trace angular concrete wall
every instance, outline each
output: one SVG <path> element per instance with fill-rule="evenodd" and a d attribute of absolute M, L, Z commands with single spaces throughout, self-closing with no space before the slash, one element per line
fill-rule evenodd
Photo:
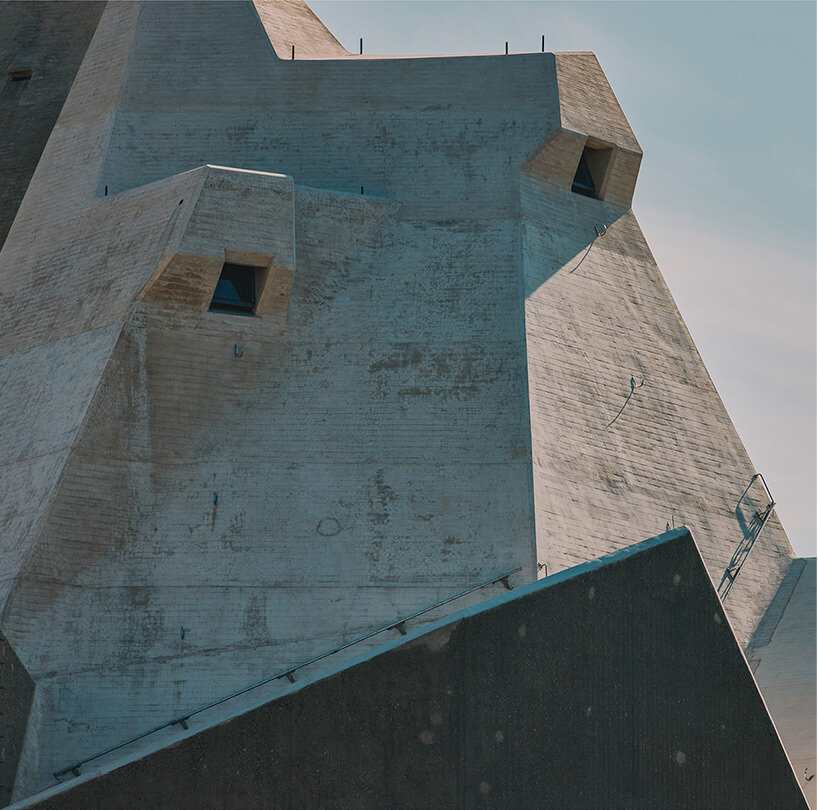
<path fill-rule="evenodd" d="M 598 555 L 683 519 L 696 528 L 711 578 L 718 581 L 743 533 L 733 502 L 753 472 L 628 209 L 642 153 L 595 59 L 589 54 L 409 59 L 316 59 L 334 53 L 333 39 L 307 11 L 290 3 L 113 3 L 107 7 L 0 254 L 0 380 L 9 392 L 0 426 L 1 625 L 38 686 L 14 795 L 22 797 L 50 783 L 53 771 L 221 694 L 513 568 L 532 581 L 538 559 L 552 571 Z M 726 605 L 741 641 L 746 641 L 783 576 L 792 554 L 779 523 L 771 521 Z M 223 261 L 263 265 L 266 298 L 255 319 L 206 311 Z M 603 200 L 582 199 L 568 189 L 588 139 L 613 149 Z M 314 43 L 308 61 L 279 58 L 291 43 Z M 636 373 L 647 380 L 609 429 Z"/>
<path fill-rule="evenodd" d="M 453 264 L 451 284 L 474 296 L 475 304 L 435 327 L 439 303 L 430 277 L 442 282 L 441 251 L 419 251 L 437 233 L 407 226 L 407 237 L 416 247 L 411 268 L 377 243 L 396 215 L 394 203 L 299 189 L 295 201 L 298 264 L 287 326 L 279 316 L 250 319 L 206 312 L 207 303 L 188 292 L 188 306 L 151 288 L 155 301 L 143 301 L 123 332 L 63 476 L 38 548 L 5 612 L 16 638 L 27 639 L 28 663 L 38 677 L 43 718 L 29 738 L 31 755 L 39 749 L 37 779 L 65 764 L 65 738 L 79 757 L 178 713 L 245 684 L 272 669 L 293 664 L 522 563 L 533 577 L 532 530 L 516 284 L 505 284 L 511 298 L 501 309 L 498 294 L 485 291 L 504 277 L 495 272 L 461 285 Z M 292 197 L 283 229 L 271 228 L 276 209 L 263 193 L 269 177 L 210 169 L 178 245 L 179 255 L 206 257 L 226 245 L 268 254 L 287 265 L 286 247 L 275 238 L 292 236 Z M 472 244 L 483 261 L 500 263 L 510 247 L 494 230 Z M 411 309 L 429 322 L 425 342 L 410 341 L 407 322 L 391 313 Z M 213 199 L 229 211 L 218 227 L 203 213 Z M 344 239 L 346 264 L 338 267 L 327 253 Z M 472 320 L 493 326 L 491 337 L 476 338 Z M 80 532 L 70 528 L 79 502 L 85 511 Z M 416 283 L 399 295 L 400 279 L 412 274 Z M 368 301 L 392 294 L 391 302 L 373 310 Z M 229 206 L 228 179 L 240 189 Z M 85 723 L 64 728 L 65 715 Z M 491 420 L 477 433 L 474 419 Z M 47 598 L 53 609 L 35 610 Z"/>
<path fill-rule="evenodd" d="M 254 0 L 254 5 L 261 21 L 278 57 L 282 59 L 291 59 L 295 56 L 299 59 L 310 58 L 328 59 L 347 56 L 348 53 L 302 0 Z"/>
<path fill-rule="evenodd" d="M 433 631 L 390 644 L 379 654 L 279 700 L 96 778 L 83 779 L 25 806 L 42 810 L 66 810 L 91 806 L 177 808 L 497 807 L 620 808 L 807 808 L 802 793 L 689 532 L 680 529 L 607 558 L 545 580 L 438 623 Z"/>
<path fill-rule="evenodd" d="M 3 617 L 38 681 L 38 699 L 17 790 L 19 796 L 46 784 L 67 754 L 83 756 L 288 663 L 300 661 L 504 571 L 523 566 L 527 579 L 534 576 L 532 502 L 520 293 L 515 262 L 516 220 L 460 200 L 445 220 L 430 222 L 397 201 L 300 188 L 283 209 L 269 199 L 264 175 L 213 169 L 187 172 L 123 193 L 95 171 L 115 147 L 104 138 L 124 96 L 160 91 L 151 62 L 143 74 L 139 48 L 164 49 L 154 7 L 116 6 L 107 11 L 39 171 L 50 186 L 34 182 L 2 255 L 20 283 L 7 316 L 11 327 L 39 353 L 53 351 L 50 338 L 105 326 L 106 371 L 78 352 L 93 399 L 72 388 L 83 422 L 61 444 L 72 451 L 42 484 L 56 487 L 28 534 L 7 535 L 27 551 Z M 221 260 L 237 253 L 268 256 L 295 273 L 289 305 L 251 320 L 206 312 Z M 202 11 L 215 38 L 234 12 L 250 26 L 242 51 L 269 60 L 271 47 L 251 7 L 207 4 Z M 69 366 L 37 374 L 27 362 L 19 385 L 42 391 L 47 372 L 64 392 Z M 46 265 L 59 283 L 34 285 L 30 268 Z M 33 410 L 18 425 L 19 442 L 31 447 Z M 194 81 L 196 65 L 183 61 L 179 80 Z M 62 299 L 83 302 L 78 312 L 50 305 Z M 197 47 L 203 23 L 192 18 L 191 47 Z M 36 227 L 55 242 L 25 241 Z M 488 127 L 494 143 L 502 138 L 500 118 Z M 411 117 L 409 100 L 399 100 L 401 121 Z M 477 127 L 478 113 L 460 113 Z M 515 115 L 513 98 L 501 115 Z"/>
<path fill-rule="evenodd" d="M 735 550 L 752 528 L 753 513 L 768 503 L 757 480 L 739 505 L 739 500 L 755 472 L 663 280 L 633 213 L 604 201 L 584 198 L 535 175 L 522 180 L 522 251 L 526 289 L 526 328 L 538 547 L 538 559 L 554 572 L 622 546 L 631 530 L 646 534 L 683 523 L 695 531 L 715 586 L 719 584 Z M 746 644 L 790 564 L 792 551 L 782 526 L 774 515 L 761 535 L 730 594 L 726 607 L 740 640 Z"/>
<path fill-rule="evenodd" d="M 0 248 L 3 243 L 49 136 L 56 121 L 104 8 L 105 2 L 60 2 L 0 2 L 0 141 L 3 145 L 0 155 Z M 29 79 L 14 81 L 10 73 L 27 69 L 34 71 Z"/>

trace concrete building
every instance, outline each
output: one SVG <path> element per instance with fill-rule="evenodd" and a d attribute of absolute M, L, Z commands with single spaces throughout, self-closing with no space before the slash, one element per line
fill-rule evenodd
<path fill-rule="evenodd" d="M 6 802 L 52 802 L 130 762 L 154 763 L 153 752 L 297 692 L 292 669 L 318 687 L 353 661 L 387 652 L 379 627 L 421 634 L 451 613 L 513 587 L 545 580 L 682 523 L 693 532 L 710 583 L 696 599 L 723 598 L 724 624 L 749 660 L 730 658 L 746 693 L 752 735 L 780 735 L 801 790 L 814 791 L 814 561 L 797 560 L 667 289 L 630 208 L 642 151 L 592 53 L 382 59 L 348 54 L 300 0 L 239 2 L 3 3 L 0 7 L 2 217 L 0 221 L 0 636 L 8 721 L 1 764 Z M 793 775 L 786 758 L 772 752 L 777 790 Z M 730 657 L 722 640 L 699 654 Z M 224 703 L 220 699 L 261 680 L 267 682 Z"/>

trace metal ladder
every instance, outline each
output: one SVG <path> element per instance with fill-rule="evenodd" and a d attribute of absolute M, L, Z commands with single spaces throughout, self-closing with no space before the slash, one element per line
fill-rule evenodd
<path fill-rule="evenodd" d="M 736 506 L 736 512 L 738 513 L 740 506 L 756 479 L 761 481 L 769 501 L 766 507 L 755 512 L 752 519 L 726 568 L 720 584 L 718 590 L 722 603 L 725 603 L 738 577 L 758 538 L 770 519 L 775 506 L 775 502 L 765 481 L 762 474 L 756 472 L 751 479 L 741 496 Z"/>

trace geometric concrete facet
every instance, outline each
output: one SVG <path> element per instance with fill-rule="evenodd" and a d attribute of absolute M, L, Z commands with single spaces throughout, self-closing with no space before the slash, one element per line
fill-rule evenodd
<path fill-rule="evenodd" d="M 689 532 L 681 528 L 470 608 L 392 642 L 333 675 L 304 686 L 294 685 L 289 695 L 98 777 L 87 776 L 25 806 L 42 810 L 72 810 L 94 806 L 178 808 L 423 807 L 695 808 L 726 809 L 807 808 L 800 788 Z"/>
<path fill-rule="evenodd" d="M 748 538 L 748 517 L 768 506 L 755 472 L 630 209 L 642 151 L 594 55 L 587 53 L 364 59 L 346 52 L 301 0 L 2 4 L 0 54 L 9 68 L 34 68 L 24 82 L 0 72 L 1 197 L 15 213 L 0 250 L 0 628 L 36 688 L 13 777 L 15 800 L 53 785 L 54 771 L 195 707 L 511 570 L 524 583 L 548 573 L 547 586 L 481 613 L 498 652 L 488 657 L 474 638 L 449 659 L 419 661 L 409 644 L 364 665 L 376 669 L 400 658 L 435 685 L 455 660 L 480 689 L 457 688 L 459 734 L 440 755 L 446 692 L 411 692 L 423 718 L 367 715 L 370 695 L 398 705 L 417 682 L 398 671 L 350 692 L 375 735 L 369 742 L 345 715 L 355 746 L 335 744 L 337 782 L 290 783 L 294 802 L 334 804 L 354 780 L 385 804 L 404 794 L 433 805 L 433 787 L 461 805 L 529 802 L 533 773 L 555 804 L 605 801 L 568 761 L 559 772 L 532 752 L 568 738 L 594 774 L 630 727 L 656 744 L 609 763 L 597 782 L 628 772 L 605 794 L 619 802 L 678 799 L 677 787 L 724 804 L 782 788 L 780 758 L 726 625 L 710 625 L 694 612 L 713 601 L 700 568 L 673 591 L 648 562 L 673 543 L 628 558 L 646 582 L 611 586 L 623 561 L 604 565 L 605 600 L 582 598 L 554 576 L 676 524 L 690 527 L 714 585 Z M 785 616 L 760 665 L 786 717 L 798 717 L 793 697 L 814 674 L 790 684 L 778 664 L 805 658 L 796 636 L 809 600 L 803 581 L 790 614 L 781 612 L 795 569 L 787 535 L 773 510 L 723 608 L 740 647 L 759 635 L 765 613 Z M 268 771 L 270 758 L 312 763 L 308 731 L 274 701 L 286 738 L 261 725 L 259 770 Z M 210 306 L 225 265 L 243 265 L 254 285 L 253 318 Z M 229 800 L 239 803 L 255 779 L 229 725 L 218 745 L 242 773 Z M 747 738 L 774 764 L 770 783 L 728 758 Z M 632 727 L 613 708 L 622 689 L 632 708 L 652 701 L 666 710 Z M 160 767 L 149 778 L 172 798 L 200 790 L 186 765 L 170 787 Z M 726 674 L 745 684 L 740 707 L 724 689 L 725 712 L 712 688 Z M 359 777 L 355 751 L 371 751 L 384 768 Z M 692 777 L 715 772 L 713 762 L 730 774 L 730 792 Z M 665 649 L 651 616 L 674 636 L 698 628 L 682 645 Z M 583 153 L 594 192 L 571 191 Z M 661 676 L 690 715 L 689 724 L 653 682 Z M 258 783 L 271 805 L 288 803 L 280 783 Z M 621 670 L 580 666 L 603 649 Z M 792 721 L 790 737 L 804 758 L 805 723 Z M 532 622 L 502 623 L 531 599 Z M 504 659 L 539 674 L 521 683 Z M 352 670 L 314 688 L 326 697 Z M 303 731 L 301 753 L 280 748 Z M 598 689 L 609 725 L 597 726 Z M 572 669 L 559 686 L 555 660 Z M 222 766 L 202 750 L 210 775 Z M 350 662 L 342 654 L 323 674 Z"/>
<path fill-rule="evenodd" d="M 139 295 L 139 299 L 165 307 L 202 312 L 208 308 L 223 264 L 227 262 L 258 267 L 255 314 L 259 317 L 267 312 L 286 312 L 295 266 L 294 223 L 294 196 L 292 179 L 283 175 L 237 170 L 224 167 L 205 166 L 193 172 L 202 175 L 197 196 L 184 222 L 175 253 L 169 253 Z"/>

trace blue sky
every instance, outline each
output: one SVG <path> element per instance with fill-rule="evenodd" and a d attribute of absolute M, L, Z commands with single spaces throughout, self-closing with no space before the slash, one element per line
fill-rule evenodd
<path fill-rule="evenodd" d="M 632 207 L 703 358 L 757 470 L 763 473 L 777 502 L 778 513 L 798 555 L 816 554 L 816 269 L 816 5 L 811 2 L 491 2 L 427 2 L 423 0 L 307 0 L 315 12 L 346 47 L 354 53 L 362 36 L 366 54 L 501 53 L 508 39 L 510 52 L 539 51 L 543 33 L 548 51 L 594 50 L 645 153 Z"/>

